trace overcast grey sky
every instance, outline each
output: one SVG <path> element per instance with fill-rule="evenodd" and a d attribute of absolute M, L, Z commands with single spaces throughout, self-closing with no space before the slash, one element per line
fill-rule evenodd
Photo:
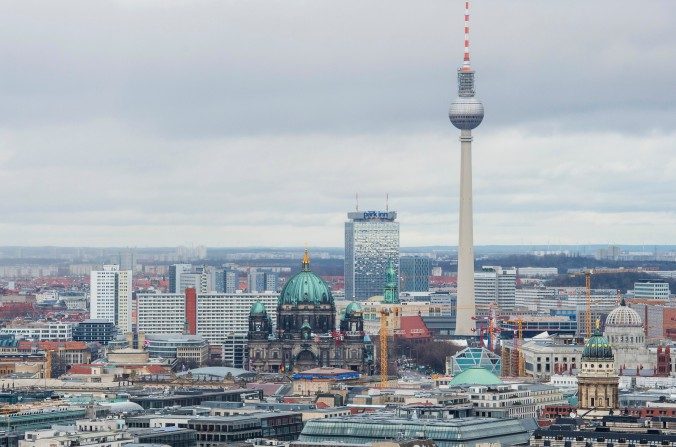
<path fill-rule="evenodd" d="M 388 192 L 391 207 L 399 212 L 402 245 L 456 244 L 459 168 L 458 132 L 449 123 L 446 110 L 456 90 L 455 70 L 462 60 L 463 0 L 340 0 L 181 1 L 177 0 L 61 1 L 20 0 L 0 2 L 0 245 L 50 245 L 137 246 L 199 244 L 214 246 L 289 245 L 342 246 L 343 222 L 358 190 L 362 209 L 382 208 Z M 474 135 L 475 242 L 479 244 L 676 243 L 676 16 L 676 1 L 610 1 L 474 0 L 472 9 L 472 56 L 477 75 L 477 90 L 486 107 L 486 118 Z"/>

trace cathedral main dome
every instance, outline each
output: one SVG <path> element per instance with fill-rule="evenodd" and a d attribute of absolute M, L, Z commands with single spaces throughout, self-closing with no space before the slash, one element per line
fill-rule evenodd
<path fill-rule="evenodd" d="M 295 306 L 300 305 L 311 305 L 334 304 L 334 299 L 331 293 L 330 287 L 318 276 L 310 270 L 310 259 L 306 250 L 303 258 L 301 271 L 289 279 L 284 286 L 281 292 L 278 302 L 278 306 L 287 305 Z"/>
<path fill-rule="evenodd" d="M 608 315 L 605 322 L 605 327 L 642 327 L 643 325 L 642 320 L 638 313 L 626 305 L 624 299 L 621 300 L 620 306 L 611 311 Z"/>

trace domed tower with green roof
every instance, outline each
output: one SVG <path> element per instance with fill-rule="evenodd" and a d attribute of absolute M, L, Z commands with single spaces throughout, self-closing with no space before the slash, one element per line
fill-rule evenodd
<path fill-rule="evenodd" d="M 609 414 L 619 409 L 619 392 L 618 388 L 619 378 L 615 371 L 613 350 L 608 339 L 600 333 L 600 323 L 597 319 L 595 333 L 586 341 L 581 360 L 581 368 L 578 374 L 578 407 L 581 412 L 592 410 L 588 413 L 593 417 Z"/>
<path fill-rule="evenodd" d="M 256 301 L 252 306 L 250 310 L 249 321 L 249 327 L 248 338 L 251 340 L 267 340 L 272 333 L 272 325 L 270 317 L 268 315 L 264 305 L 260 301 Z"/>
<path fill-rule="evenodd" d="M 383 296 L 383 302 L 389 304 L 399 304 L 398 287 L 398 282 L 396 270 L 392 261 L 390 261 L 387 269 L 386 270 L 386 278 Z"/>
<path fill-rule="evenodd" d="M 250 369 L 263 372 L 282 372 L 301 371 L 317 367 L 335 367 L 364 372 L 369 367 L 365 363 L 365 348 L 361 310 L 359 306 L 351 308 L 350 318 L 341 320 L 341 330 L 336 329 L 336 308 L 330 287 L 317 275 L 311 271 L 309 254 L 306 249 L 302 259 L 300 271 L 287 280 L 279 296 L 277 307 L 277 326 L 274 339 L 253 339 L 250 334 L 249 351 Z M 256 311 L 261 310 L 253 306 L 250 318 L 251 322 L 258 318 Z M 343 331 L 343 321 L 350 322 Z"/>

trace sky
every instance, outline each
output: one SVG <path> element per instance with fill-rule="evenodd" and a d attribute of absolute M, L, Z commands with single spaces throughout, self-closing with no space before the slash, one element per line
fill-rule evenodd
<path fill-rule="evenodd" d="M 400 221 L 402 246 L 456 245 L 460 150 L 457 130 L 448 122 L 447 109 L 456 92 L 456 70 L 462 60 L 464 1 L 342 0 L 253 0 L 227 1 L 140 0 L 51 2 L 19 0 L 0 3 L 0 245 L 127 246 L 343 246 L 345 214 L 355 208 L 355 193 L 359 193 L 359 209 L 384 209 L 386 194 Z M 475 0 L 472 4 L 471 49 L 477 92 L 486 109 L 484 122 L 474 132 L 473 165 L 475 244 L 676 244 L 676 2 L 496 0 Z"/>

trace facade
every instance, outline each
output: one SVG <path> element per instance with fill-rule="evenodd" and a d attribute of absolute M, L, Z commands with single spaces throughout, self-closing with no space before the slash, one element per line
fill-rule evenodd
<path fill-rule="evenodd" d="M 422 436 L 430 439 L 439 447 L 452 447 L 486 445 L 526 445 L 529 437 L 529 431 L 519 419 L 469 418 L 435 419 L 402 418 L 395 415 L 382 413 L 361 416 L 337 417 L 326 419 L 315 419 L 307 421 L 298 440 L 311 444 L 303 445 L 331 445 L 354 444 L 365 445 L 385 439 L 418 438 Z"/>
<path fill-rule="evenodd" d="M 41 322 L 13 321 L 0 330 L 0 334 L 12 335 L 17 339 L 39 340 L 52 341 L 69 341 L 73 339 L 73 324 L 61 322 Z"/>
<path fill-rule="evenodd" d="M 345 224 L 345 296 L 349 299 L 366 299 L 381 294 L 387 268 L 391 261 L 398 273 L 399 269 L 399 223 L 395 221 L 397 213 L 392 211 L 348 212 L 348 220 Z"/>
<path fill-rule="evenodd" d="M 668 301 L 670 297 L 670 292 L 669 283 L 665 282 L 651 281 L 647 280 L 634 283 L 633 298 L 637 299 L 656 300 Z"/>
<path fill-rule="evenodd" d="M 609 340 L 601 334 L 599 321 L 597 319 L 597 327 L 595 333 L 588 340 L 583 351 L 580 370 L 578 374 L 578 411 L 592 417 L 610 413 L 619 410 L 619 378 L 615 371 L 614 356 Z"/>
<path fill-rule="evenodd" d="M 474 280 L 475 302 L 478 315 L 487 315 L 492 304 L 500 312 L 510 312 L 514 310 L 515 306 L 516 282 L 516 269 L 504 269 L 498 266 L 483 266 L 481 272 L 474 272 Z"/>
<path fill-rule="evenodd" d="M 186 326 L 186 314 L 187 302 L 186 295 L 182 293 L 178 294 L 153 294 L 139 293 L 137 296 L 137 326 L 138 332 L 148 334 L 171 334 L 184 333 Z"/>
<path fill-rule="evenodd" d="M 429 278 L 432 268 L 432 261 L 429 257 L 421 256 L 402 256 L 400 259 L 400 283 L 402 292 L 427 292 L 429 289 Z"/>
<path fill-rule="evenodd" d="M 543 277 L 554 276 L 558 275 L 558 268 L 554 267 L 520 267 L 517 269 L 519 276 L 525 277 Z"/>
<path fill-rule="evenodd" d="M 249 364 L 251 370 L 265 372 L 303 371 L 317 367 L 329 367 L 349 369 L 366 373 L 369 369 L 366 346 L 364 342 L 363 320 L 361 308 L 356 302 L 351 303 L 347 308 L 338 328 L 336 324 L 336 309 L 331 290 L 325 282 L 310 270 L 310 260 L 306 250 L 301 267 L 301 271 L 289 279 L 281 292 L 277 306 L 277 329 L 273 331 L 273 323 L 264 305 L 258 301 L 250 307 L 249 324 Z"/>
<path fill-rule="evenodd" d="M 104 265 L 103 270 L 90 272 L 90 315 L 92 319 L 102 319 L 114 323 L 117 328 L 119 333 L 129 333 L 132 329 L 131 307 L 132 307 L 132 270 L 120 270 L 118 265 Z"/>
<path fill-rule="evenodd" d="M 239 280 L 237 271 L 228 270 L 223 271 L 224 279 L 224 288 L 225 286 L 224 293 L 235 293 L 239 286 Z"/>
<path fill-rule="evenodd" d="M 247 291 L 251 293 L 255 293 L 265 291 L 265 276 L 264 272 L 252 270 L 248 272 L 247 279 Z"/>
<path fill-rule="evenodd" d="M 233 336 L 246 334 L 249 327 L 248 323 L 249 311 L 253 304 L 260 301 L 265 307 L 272 319 L 273 327 L 276 323 L 276 307 L 279 295 L 275 293 L 236 293 L 232 294 L 216 293 L 199 294 L 187 289 L 185 294 L 138 294 L 138 331 L 150 334 L 174 334 L 187 333 L 193 335 L 200 335 L 212 344 L 223 344 Z"/>
<path fill-rule="evenodd" d="M 187 361 L 200 366 L 206 363 L 209 358 L 209 347 L 206 341 L 203 337 L 196 335 L 186 335 L 180 334 L 164 335 L 152 334 L 145 336 L 144 348 L 149 354 L 149 358 L 162 358 L 169 359 L 174 358 L 180 361 Z"/>
<path fill-rule="evenodd" d="M 88 343 L 97 342 L 105 345 L 116 337 L 117 333 L 117 329 L 113 323 L 105 320 L 88 319 L 78 323 L 73 329 L 73 340 Z"/>
<path fill-rule="evenodd" d="M 500 384 L 502 385 L 478 386 L 469 387 L 469 398 L 474 407 L 474 415 L 478 417 L 501 418 L 537 418 L 544 407 L 548 405 L 562 405 L 568 403 L 559 389 L 553 386 L 538 384 Z"/>
<path fill-rule="evenodd" d="M 183 293 L 184 289 L 181 284 L 181 275 L 188 272 L 192 271 L 192 264 L 175 264 L 169 266 L 169 293 Z"/>
<path fill-rule="evenodd" d="M 545 338 L 532 339 L 525 342 L 519 349 L 524 361 L 524 374 L 544 382 L 557 373 L 575 373 L 579 370 L 584 345 L 576 344 L 573 336 L 552 336 Z M 502 340 L 503 358 L 515 359 L 516 355 L 512 340 Z M 502 367 L 503 376 L 519 376 L 514 360 L 510 362 L 503 362 Z"/>

